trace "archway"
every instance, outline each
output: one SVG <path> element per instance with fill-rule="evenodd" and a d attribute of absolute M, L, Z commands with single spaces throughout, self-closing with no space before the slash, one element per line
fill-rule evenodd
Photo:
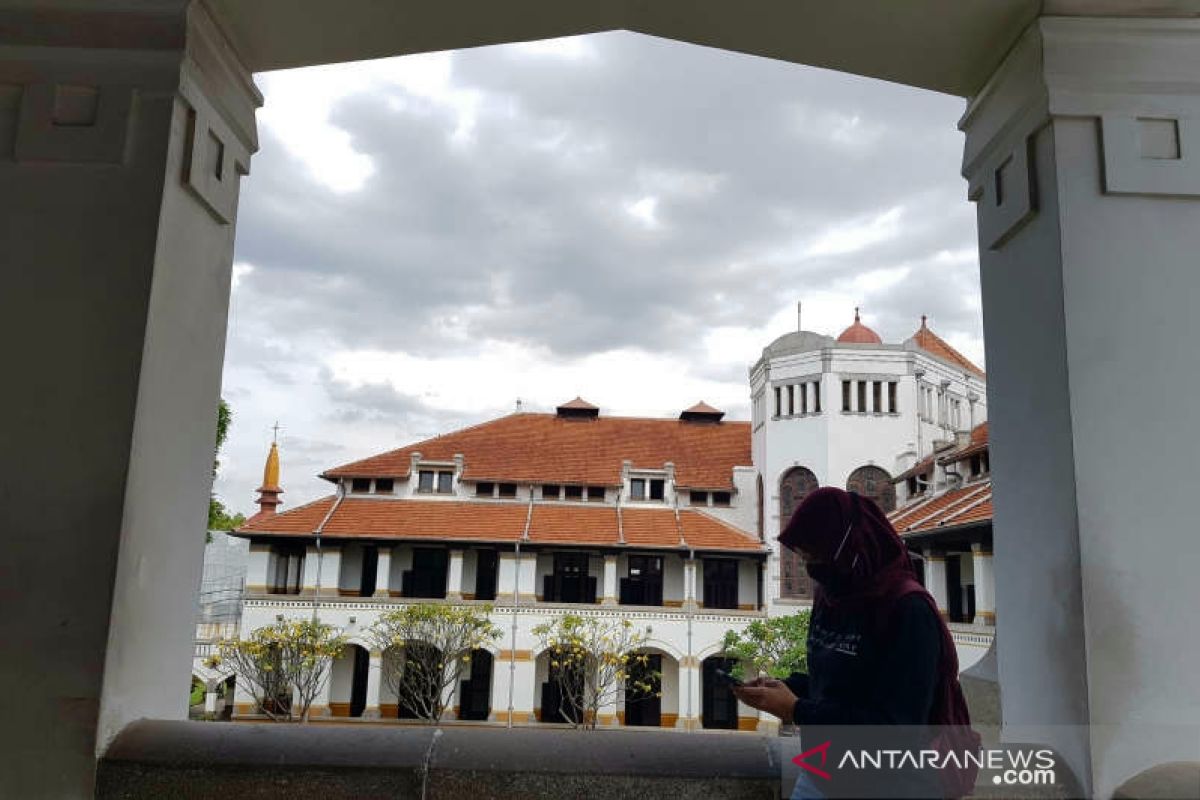
<path fill-rule="evenodd" d="M 796 509 L 807 495 L 820 486 L 816 476 L 809 468 L 796 466 L 787 470 L 780 480 L 779 503 L 779 528 L 781 532 Z M 780 597 L 788 598 L 811 599 L 813 595 L 812 582 L 804 570 L 803 562 L 799 554 L 789 548 L 780 546 Z"/>
<path fill-rule="evenodd" d="M 701 722 L 703 728 L 736 730 L 738 726 L 738 702 L 732 691 L 731 683 L 723 675 L 728 675 L 736 664 L 736 660 L 719 654 L 707 657 L 702 663 L 701 690 Z"/>
<path fill-rule="evenodd" d="M 340 717 L 362 717 L 366 704 L 370 657 L 368 651 L 362 646 L 355 644 L 348 644 L 343 649 L 341 657 L 334 659 L 330 672 L 329 711 L 331 716 Z"/>
<path fill-rule="evenodd" d="M 892 482 L 892 476 L 885 470 L 875 465 L 864 465 L 854 470 L 849 477 L 847 483 L 847 490 L 873 500 L 885 513 L 889 513 L 895 509 L 897 500 L 895 486 Z"/>
<path fill-rule="evenodd" d="M 535 715 L 540 722 L 569 724 L 583 722 L 583 710 L 575 700 L 583 696 L 583 672 L 579 669 L 566 668 L 552 659 L 550 650 L 545 650 L 538 656 L 535 666 Z"/>
<path fill-rule="evenodd" d="M 488 650 L 476 649 L 471 652 L 468 670 L 460 682 L 458 695 L 459 701 L 458 719 L 466 720 L 487 720 L 491 712 L 491 691 L 494 658 Z"/>
<path fill-rule="evenodd" d="M 632 657 L 623 697 L 622 708 L 618 713 L 623 725 L 635 727 L 652 727 L 675 728 L 679 713 L 680 678 L 678 661 L 665 651 L 655 648 L 646 648 Z M 638 688 L 639 683 L 645 684 L 650 688 Z"/>

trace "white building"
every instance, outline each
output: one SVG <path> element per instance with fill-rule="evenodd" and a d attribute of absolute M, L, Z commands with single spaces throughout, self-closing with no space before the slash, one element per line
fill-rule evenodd
<path fill-rule="evenodd" d="M 314 713 L 338 717 L 398 717 L 405 712 L 381 681 L 383 653 L 371 649 L 368 632 L 380 611 L 410 600 L 493 604 L 493 619 L 507 634 L 492 650 L 478 654 L 450 704 L 457 718 L 521 723 L 558 719 L 546 654 L 538 653 L 533 628 L 565 612 L 626 619 L 652 630 L 653 669 L 661 673 L 661 697 L 628 714 L 620 701 L 600 721 L 668 727 L 757 729 L 774 723 L 742 705 L 714 680 L 724 634 L 769 614 L 788 614 L 812 603 L 811 585 L 798 558 L 778 549 L 778 528 L 807 492 L 820 485 L 844 486 L 876 499 L 888 512 L 897 507 L 892 471 L 915 465 L 985 416 L 983 373 L 924 325 L 904 344 L 885 344 L 855 316 L 855 323 L 836 339 L 799 329 L 772 342 L 750 372 L 753 423 L 723 421 L 723 413 L 701 402 L 673 419 L 609 418 L 578 397 L 550 414 L 519 413 L 329 470 L 335 494 L 280 514 L 278 452 L 273 444 L 260 493 L 260 512 L 238 532 L 251 540 L 242 629 L 247 632 L 287 616 L 318 616 L 349 634 L 351 652 L 336 661 L 329 686 Z M 980 657 L 991 642 L 991 627 L 953 620 L 964 669 Z M 935 592 L 948 615 L 947 585 Z M 253 712 L 249 696 L 241 698 L 240 713 Z"/>
<path fill-rule="evenodd" d="M 772 610 L 785 614 L 790 606 L 811 604 L 812 586 L 798 558 L 780 547 L 776 540 L 782 525 L 806 494 L 818 486 L 838 486 L 872 498 L 888 513 L 897 507 L 893 476 L 986 419 L 986 380 L 983 372 L 929 329 L 924 317 L 916 333 L 903 343 L 888 344 L 861 322 L 857 310 L 853 324 L 835 338 L 799 328 L 771 342 L 750 371 L 753 461 L 759 473 L 764 540 L 772 545 Z"/>
<path fill-rule="evenodd" d="M 720 654 L 723 635 L 766 615 L 766 546 L 753 531 L 755 509 L 748 423 L 722 421 L 723 413 L 701 403 L 672 420 L 602 417 L 597 408 L 577 399 L 548 414 L 518 413 L 327 471 L 334 494 L 283 513 L 275 513 L 280 491 L 277 449 L 272 447 L 261 492 L 260 511 L 238 531 L 251 540 L 242 627 L 245 633 L 285 617 L 314 615 L 346 632 L 350 651 L 335 662 L 330 682 L 313 709 L 314 715 L 397 718 L 406 712 L 381 679 L 384 653 L 373 649 L 367 632 L 381 611 L 411 601 L 493 605 L 492 620 L 506 632 L 503 639 L 473 657 L 471 669 L 454 691 L 452 718 L 520 723 L 558 720 L 558 702 L 549 683 L 549 655 L 538 651 L 533 628 L 566 612 L 628 620 L 651 631 L 651 669 L 661 673 L 661 698 L 644 698 L 628 716 L 622 701 L 601 713 L 600 723 L 685 728 L 757 729 L 760 713 L 740 704 L 714 680 L 713 669 L 730 666 Z M 239 696 L 238 713 L 253 713 L 251 697 Z"/>

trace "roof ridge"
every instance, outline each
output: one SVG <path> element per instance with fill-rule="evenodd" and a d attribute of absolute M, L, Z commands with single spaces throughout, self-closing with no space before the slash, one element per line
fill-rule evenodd
<path fill-rule="evenodd" d="M 319 475 L 322 477 L 333 472 L 352 466 L 361 462 L 394 454 L 407 450 L 451 436 L 459 435 L 516 416 L 533 415 L 535 412 L 511 412 L 500 416 L 486 420 L 412 443 L 344 463 L 325 470 Z"/>

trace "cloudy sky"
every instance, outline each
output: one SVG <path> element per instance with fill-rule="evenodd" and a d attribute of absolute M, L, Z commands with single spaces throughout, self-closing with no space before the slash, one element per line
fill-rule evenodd
<path fill-rule="evenodd" d="M 236 415 L 215 491 L 233 509 L 250 513 L 274 422 L 278 419 L 287 507 L 329 492 L 315 475 L 324 468 L 512 411 L 519 397 L 527 410 L 546 410 L 579 394 L 615 415 L 673 415 L 700 399 L 748 419 L 747 368 L 773 338 L 796 327 L 795 303 L 802 300 L 805 328 L 835 335 L 852 320 L 854 305 L 887 342 L 911 336 L 924 312 L 936 330 L 977 362 L 983 362 L 974 218 L 959 171 L 961 100 L 860 78 L 627 33 L 608 34 L 259 75 L 266 102 L 259 114 L 261 148 L 243 185 L 223 394 Z"/>

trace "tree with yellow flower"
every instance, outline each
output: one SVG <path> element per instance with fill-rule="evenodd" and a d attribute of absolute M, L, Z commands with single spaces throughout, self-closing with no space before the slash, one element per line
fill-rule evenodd
<path fill-rule="evenodd" d="M 490 605 L 460 606 L 435 603 L 420 603 L 399 608 L 383 613 L 372 627 L 370 637 L 375 647 L 383 653 L 382 678 L 403 706 L 430 724 L 438 722 L 444 714 L 450 688 L 454 686 L 470 662 L 472 652 L 499 638 L 503 632 L 489 618 L 492 609 Z"/>
<path fill-rule="evenodd" d="M 646 669 L 648 654 L 638 652 L 649 642 L 651 630 L 636 628 L 630 621 L 566 614 L 531 630 L 549 657 L 550 677 L 559 691 L 561 716 L 575 727 L 590 730 L 596 727 L 600 709 L 616 703 L 624 694 L 627 702 L 634 702 L 634 697 L 660 696 L 660 674 Z"/>
<path fill-rule="evenodd" d="M 219 641 L 217 654 L 209 659 L 207 666 L 229 670 L 237 676 L 238 683 L 252 695 L 260 712 L 275 722 L 307 722 L 310 707 L 329 679 L 332 659 L 340 656 L 347 641 L 333 626 L 306 619 L 302 620 L 285 620 L 254 630 L 245 640 L 237 637 Z"/>

